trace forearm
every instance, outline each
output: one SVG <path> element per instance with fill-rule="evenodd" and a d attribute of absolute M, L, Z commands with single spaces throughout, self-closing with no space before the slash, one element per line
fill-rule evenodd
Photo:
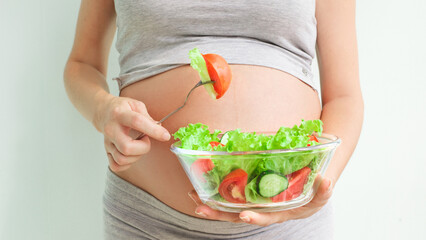
<path fill-rule="evenodd" d="M 85 63 L 70 60 L 65 67 L 64 80 L 65 87 L 69 98 L 78 111 L 97 128 L 98 132 L 100 130 L 96 123 L 96 114 L 102 104 L 114 96 L 109 93 L 109 89 L 103 74 L 95 68 Z"/>
<path fill-rule="evenodd" d="M 323 108 L 321 118 L 324 124 L 324 132 L 336 135 L 343 141 L 337 149 L 333 158 L 332 159 L 325 175 L 332 179 L 333 184 L 337 181 L 349 160 L 357 144 L 361 130 L 363 121 L 364 107 L 361 94 L 360 96 L 344 96 L 331 100 L 323 105 Z"/>

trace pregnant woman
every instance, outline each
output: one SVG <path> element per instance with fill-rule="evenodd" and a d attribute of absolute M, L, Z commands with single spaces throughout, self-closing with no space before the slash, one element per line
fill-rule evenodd
<path fill-rule="evenodd" d="M 75 106 L 104 136 L 105 148 L 109 163 L 104 200 L 105 239 L 332 239 L 333 231 L 331 197 L 332 190 L 355 148 L 360 133 L 363 116 L 363 102 L 359 83 L 355 21 L 355 0 L 343 1 L 336 0 L 200 1 L 82 0 L 73 49 L 66 65 L 64 76 L 67 93 Z M 292 126 L 304 120 L 320 118 L 324 123 L 324 132 L 339 136 L 343 142 L 336 152 L 314 198 L 309 204 L 293 210 L 270 213 L 242 212 L 238 214 L 216 211 L 200 203 L 178 160 L 169 149 L 172 140 L 169 134 L 190 123 L 202 122 L 214 129 L 228 130 L 240 128 L 244 131 L 276 131 L 281 126 Z M 183 109 L 158 126 L 156 122 L 182 104 L 188 92 L 199 80 L 198 73 L 189 66 L 188 52 L 196 46 L 203 53 L 216 53 L 225 58 L 231 66 L 233 77 L 231 86 L 220 100 L 213 100 L 203 88 L 196 89 Z M 120 75 L 116 78 L 121 96 L 111 96 L 106 81 L 108 54 L 117 28 L 116 47 L 119 53 Z M 313 81 L 311 64 L 317 51 L 321 90 Z M 133 140 L 139 132 L 147 134 L 140 140 Z"/>

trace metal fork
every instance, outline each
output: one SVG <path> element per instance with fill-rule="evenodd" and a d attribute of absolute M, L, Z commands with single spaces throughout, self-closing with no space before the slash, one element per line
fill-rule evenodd
<path fill-rule="evenodd" d="M 157 122 L 157 124 L 160 124 L 184 107 L 190 95 L 194 89 L 200 86 L 207 84 L 214 83 L 214 81 L 209 81 L 205 82 L 199 81 L 189 92 L 187 95 L 185 100 L 182 106 L 179 107 L 167 115 Z M 143 138 L 146 134 L 145 133 L 141 133 L 135 140 L 139 140 Z"/>

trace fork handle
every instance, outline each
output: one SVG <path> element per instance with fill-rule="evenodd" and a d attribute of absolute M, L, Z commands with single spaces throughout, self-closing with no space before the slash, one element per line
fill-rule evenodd
<path fill-rule="evenodd" d="M 135 140 L 139 140 L 143 138 L 146 134 L 145 133 L 141 133 Z"/>

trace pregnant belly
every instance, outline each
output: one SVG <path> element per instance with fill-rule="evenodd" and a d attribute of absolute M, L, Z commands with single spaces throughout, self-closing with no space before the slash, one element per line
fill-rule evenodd
<path fill-rule="evenodd" d="M 202 87 L 194 90 L 184 108 L 163 123 L 164 127 L 173 133 L 179 128 L 191 123 L 201 122 L 207 125 L 212 129 L 219 129 L 223 131 L 239 128 L 243 131 L 276 131 L 281 126 L 292 126 L 299 123 L 301 119 L 316 119 L 320 118 L 321 108 L 318 95 L 312 88 L 296 78 L 284 72 L 266 67 L 243 65 L 231 65 L 233 80 L 226 94 L 219 100 L 212 99 Z M 162 142 L 151 140 L 151 151 L 126 171 L 118 173 L 120 177 L 148 192 L 164 203 L 177 210 L 186 214 L 194 216 L 195 205 L 186 193 L 193 189 L 177 159 L 169 150 L 170 144 L 174 141 Z M 199 80 L 197 73 L 188 66 L 183 66 L 133 84 L 123 89 L 120 94 L 121 96 L 130 97 L 144 102 L 153 119 L 158 120 L 182 105 L 188 92 Z"/>

